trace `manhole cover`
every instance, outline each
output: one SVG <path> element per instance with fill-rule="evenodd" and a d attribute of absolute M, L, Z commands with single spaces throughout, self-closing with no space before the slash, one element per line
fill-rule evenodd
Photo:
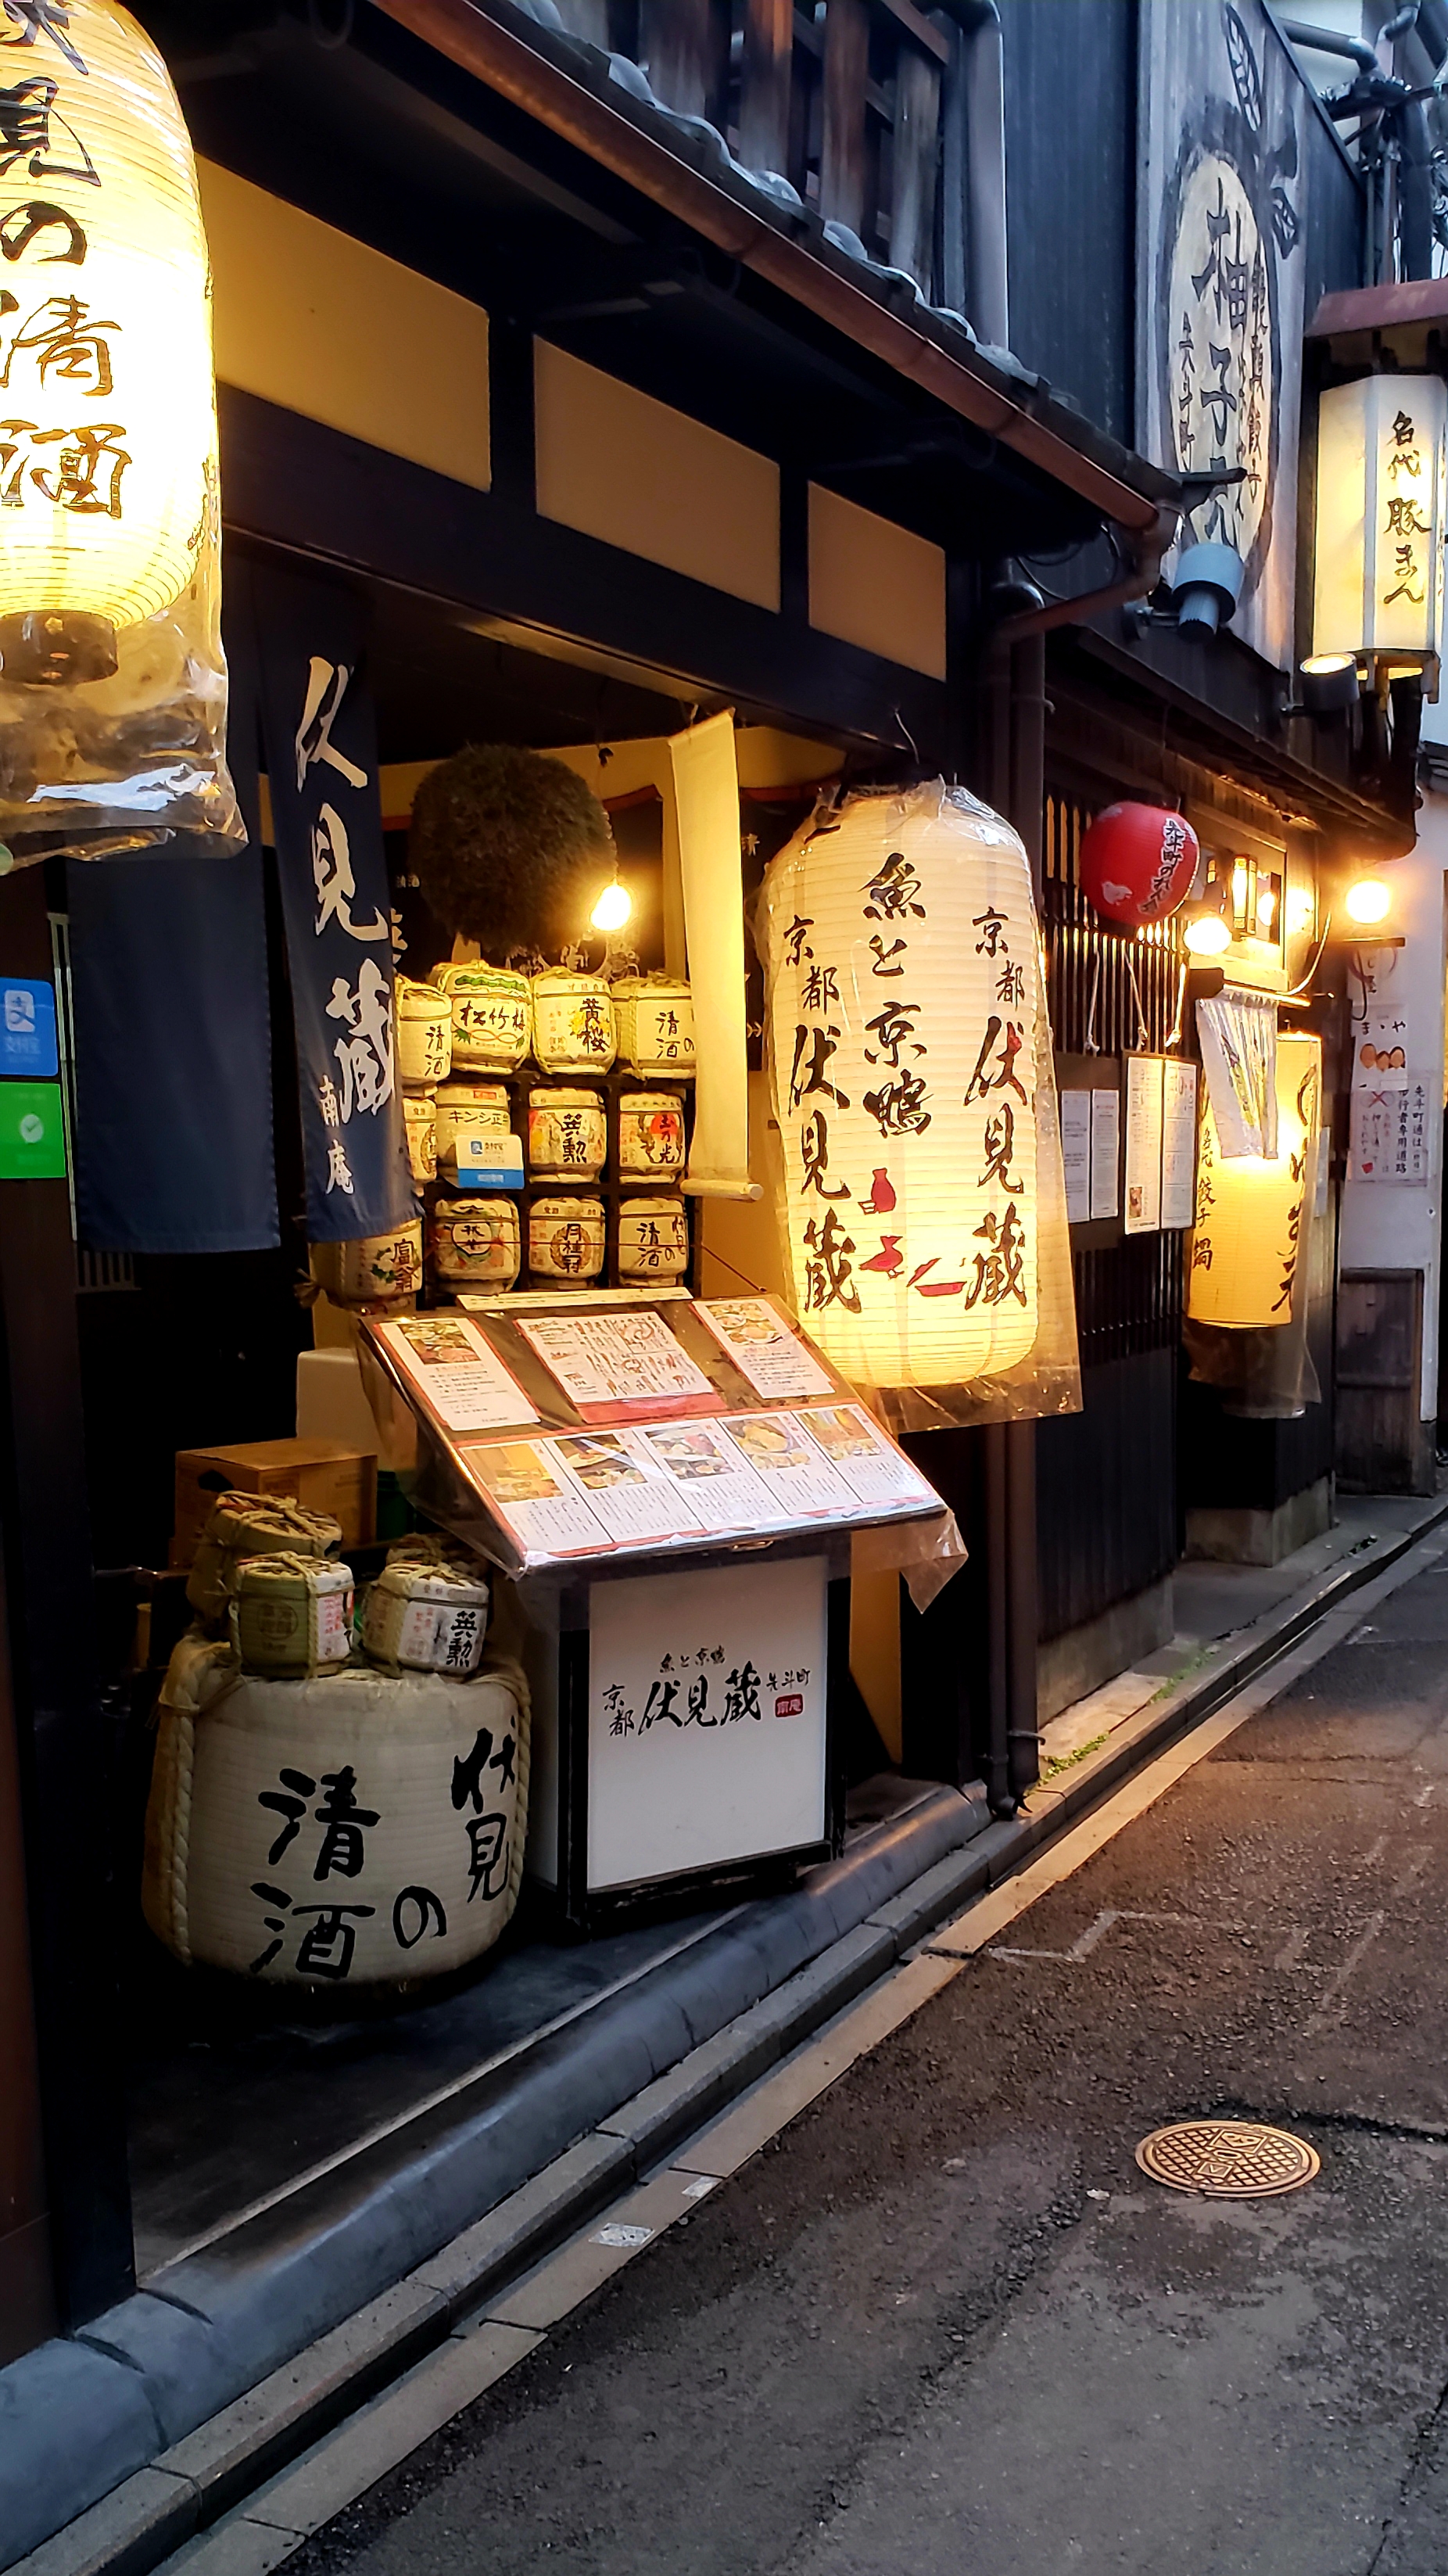
<path fill-rule="evenodd" d="M 1234 2121 L 1196 2121 L 1168 2125 L 1153 2132 L 1136 2147 L 1135 2162 L 1150 2178 L 1171 2188 L 1218 2197 L 1248 2198 L 1272 2196 L 1292 2190 L 1313 2179 L 1320 2170 L 1320 2158 L 1311 2146 L 1287 2132 L 1255 2123 Z"/>

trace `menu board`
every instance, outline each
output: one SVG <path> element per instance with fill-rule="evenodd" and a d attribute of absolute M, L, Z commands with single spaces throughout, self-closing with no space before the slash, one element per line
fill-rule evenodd
<path fill-rule="evenodd" d="M 525 1553 L 558 1556 L 606 1553 L 611 1545 L 609 1533 L 582 1491 L 550 1453 L 549 1443 L 531 1442 L 479 1444 L 463 1452 L 465 1466 Z"/>
<path fill-rule="evenodd" d="M 474 1323 L 464 1316 L 451 1312 L 409 1315 L 376 1327 L 378 1338 L 400 1368 L 426 1410 L 451 1432 L 465 1433 L 539 1422 L 539 1413 Z"/>
<path fill-rule="evenodd" d="M 802 1398 L 834 1392 L 835 1382 L 765 1297 L 696 1301 L 695 1310 L 756 1393 L 770 1399 Z"/>
<path fill-rule="evenodd" d="M 883 1438 L 866 1412 L 858 1404 L 826 1408 L 814 1407 L 803 1417 L 808 1429 L 859 1501 L 889 1504 L 903 1499 L 938 1500 L 928 1482 L 896 1448 Z"/>
<path fill-rule="evenodd" d="M 1126 1060 L 1125 1233 L 1130 1234 L 1160 1230 L 1161 1217 L 1163 1106 L 1163 1061 L 1160 1057 L 1131 1055 Z"/>
<path fill-rule="evenodd" d="M 518 1317 L 516 1327 L 585 1420 L 618 1421 L 646 1412 L 720 1409 L 724 1402 L 657 1313 L 643 1308 L 598 1314 Z"/>
<path fill-rule="evenodd" d="M 783 1517 L 790 1520 L 835 1512 L 848 1514 L 855 1500 L 850 1489 L 803 1427 L 804 1418 L 787 1412 L 772 1412 L 733 1418 L 723 1428 L 746 1462 L 758 1473 Z"/>

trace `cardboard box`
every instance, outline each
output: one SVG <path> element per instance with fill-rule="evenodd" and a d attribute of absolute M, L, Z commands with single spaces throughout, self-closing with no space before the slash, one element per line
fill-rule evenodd
<path fill-rule="evenodd" d="M 190 1566 L 216 1495 L 226 1489 L 290 1499 L 311 1510 L 332 1515 L 342 1526 L 343 1549 L 368 1543 L 376 1532 L 376 1455 L 347 1443 L 319 1437 L 282 1439 L 176 1453 L 175 1528 L 171 1552 L 172 1567 Z"/>

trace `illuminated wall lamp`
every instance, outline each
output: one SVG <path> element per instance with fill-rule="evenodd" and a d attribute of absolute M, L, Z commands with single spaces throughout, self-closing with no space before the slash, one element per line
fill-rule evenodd
<path fill-rule="evenodd" d="M 1346 652 L 1325 652 L 1312 655 L 1301 664 L 1299 672 L 1302 712 L 1323 723 L 1357 705 L 1361 693 L 1356 656 Z"/>
<path fill-rule="evenodd" d="M 1220 956 L 1230 947 L 1233 934 L 1219 911 L 1204 907 L 1190 915 L 1185 924 L 1183 936 L 1186 947 L 1192 955 L 1200 957 Z"/>
<path fill-rule="evenodd" d="M 1379 878 L 1365 877 L 1356 881 L 1347 889 L 1344 899 L 1344 908 L 1349 918 L 1354 924 L 1365 927 L 1376 927 L 1388 918 L 1392 905 L 1390 888 Z"/>
<path fill-rule="evenodd" d="M 1329 388 L 1320 397 L 1315 542 L 1314 651 L 1303 667 L 1305 703 L 1308 674 L 1330 677 L 1329 667 L 1363 654 L 1388 657 L 1397 668 L 1425 665 L 1438 652 L 1442 601 L 1445 463 L 1448 434 L 1448 388 L 1439 376 L 1383 373 Z"/>

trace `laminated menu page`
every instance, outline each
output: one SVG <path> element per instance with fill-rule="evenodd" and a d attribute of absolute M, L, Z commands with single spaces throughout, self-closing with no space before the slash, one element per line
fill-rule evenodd
<path fill-rule="evenodd" d="M 641 1412 L 719 1410 L 724 1402 L 657 1313 L 647 1308 L 593 1314 L 517 1317 L 517 1329 L 586 1420 L 617 1421 L 635 1417 Z"/>
<path fill-rule="evenodd" d="M 412 1314 L 374 1327 L 379 1342 L 395 1362 L 423 1406 L 445 1429 L 458 1434 L 539 1422 L 538 1411 L 474 1323 L 457 1313 Z"/>
<path fill-rule="evenodd" d="M 769 1399 L 798 1399 L 835 1392 L 835 1382 L 765 1297 L 695 1301 L 695 1310 L 755 1392 Z"/>
<path fill-rule="evenodd" d="M 551 1459 L 562 1461 L 568 1472 L 586 1492 L 591 1508 L 612 1539 L 621 1543 L 698 1536 L 702 1525 L 687 1491 L 675 1481 L 637 1433 L 600 1429 L 556 1437 L 546 1445 Z"/>
<path fill-rule="evenodd" d="M 585 1495 L 550 1452 L 547 1442 L 479 1443 L 464 1452 L 467 1471 L 526 1555 L 564 1556 L 607 1552 L 612 1542 Z"/>
<path fill-rule="evenodd" d="M 860 1502 L 873 1505 L 914 1502 L 938 1506 L 940 1497 L 904 1455 L 882 1436 L 866 1412 L 858 1404 L 833 1407 L 814 1407 L 803 1417 L 808 1429 Z"/>
<path fill-rule="evenodd" d="M 649 1454 L 686 1497 L 701 1526 L 711 1533 L 776 1526 L 794 1517 L 793 1511 L 746 1461 L 720 1424 L 695 1420 L 645 1426 L 630 1436 L 635 1444 Z"/>
<path fill-rule="evenodd" d="M 786 1411 L 731 1418 L 724 1429 L 746 1463 L 757 1472 L 781 1514 L 791 1520 L 831 1513 L 852 1514 L 855 1506 L 853 1493 L 804 1428 L 802 1418 Z"/>

